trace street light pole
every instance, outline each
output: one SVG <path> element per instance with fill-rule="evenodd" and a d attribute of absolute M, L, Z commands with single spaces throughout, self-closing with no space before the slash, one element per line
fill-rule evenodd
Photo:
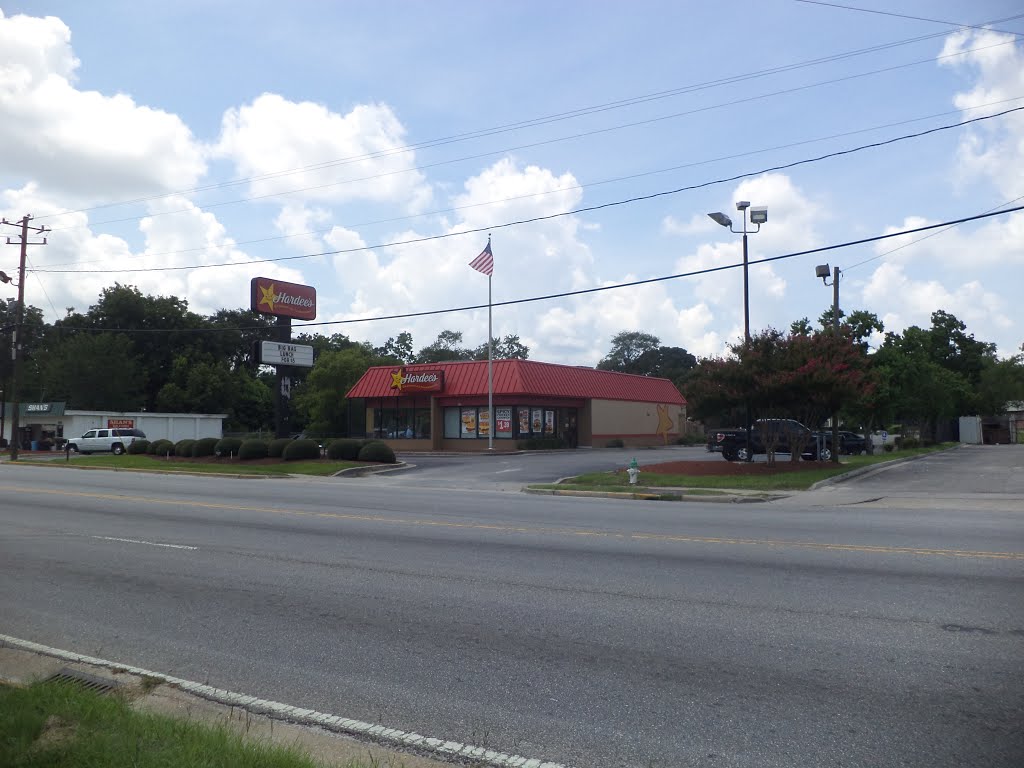
<path fill-rule="evenodd" d="M 839 333 L 840 320 L 839 288 L 841 271 L 837 266 L 832 269 L 833 305 L 832 309 L 833 313 L 833 333 L 837 338 Z M 838 463 L 838 450 L 839 446 L 838 429 L 838 410 L 832 412 L 831 461 Z M 816 275 L 822 279 L 824 284 L 828 286 L 829 264 L 816 266 Z"/>
<path fill-rule="evenodd" d="M 750 333 L 749 308 L 748 251 L 748 233 L 759 233 L 760 225 L 767 222 L 767 207 L 751 207 L 749 201 L 737 201 L 736 209 L 743 212 L 743 223 L 741 231 L 734 229 L 731 218 L 722 212 L 708 213 L 709 217 L 717 223 L 730 229 L 733 233 L 742 234 L 743 273 L 744 338 L 744 352 L 749 350 L 751 340 Z M 749 400 L 749 395 L 746 404 L 746 444 L 747 460 L 752 459 L 752 440 L 751 435 L 752 421 Z M 747 227 L 748 209 L 750 210 L 750 223 L 755 224 L 758 228 L 750 232 Z"/>

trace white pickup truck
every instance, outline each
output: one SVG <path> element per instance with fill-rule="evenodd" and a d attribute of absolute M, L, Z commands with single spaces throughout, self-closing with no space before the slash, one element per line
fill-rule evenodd
<path fill-rule="evenodd" d="M 73 438 L 68 441 L 68 450 L 85 455 L 95 452 L 111 452 L 116 455 L 123 454 L 136 439 L 145 439 L 145 434 L 139 429 L 118 428 L 102 429 L 90 429 L 79 438 Z"/>

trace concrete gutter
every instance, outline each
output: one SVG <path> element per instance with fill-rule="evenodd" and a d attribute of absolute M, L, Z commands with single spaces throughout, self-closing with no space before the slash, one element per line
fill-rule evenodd
<path fill-rule="evenodd" d="M 810 486 L 807 490 L 812 491 L 831 486 L 840 484 L 849 480 L 868 477 L 898 466 L 930 456 L 945 452 L 959 449 L 964 444 L 958 444 L 942 450 L 919 454 L 863 467 L 819 481 Z"/>
<path fill-rule="evenodd" d="M 525 487 L 521 491 L 530 494 L 540 495 L 573 496 L 630 500 L 641 500 L 716 503 L 762 503 L 786 498 L 788 494 L 770 494 L 762 492 L 750 492 L 727 490 L 720 493 L 709 494 L 693 493 L 694 489 L 673 488 L 649 489 L 628 492 L 610 491 L 591 491 L 571 489 L 545 489 Z"/>

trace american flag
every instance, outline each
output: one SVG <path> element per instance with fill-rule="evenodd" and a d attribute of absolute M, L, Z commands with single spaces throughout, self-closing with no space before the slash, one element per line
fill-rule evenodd
<path fill-rule="evenodd" d="M 488 242 L 484 250 L 472 261 L 469 264 L 472 268 L 486 275 L 491 276 L 493 272 L 493 257 L 490 240 Z"/>

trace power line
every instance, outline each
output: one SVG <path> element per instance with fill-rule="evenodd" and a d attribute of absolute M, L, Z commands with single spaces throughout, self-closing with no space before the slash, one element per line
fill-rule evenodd
<path fill-rule="evenodd" d="M 954 22 L 910 15 L 887 11 L 857 7 L 818 0 L 796 0 L 796 2 L 833 8 L 881 15 L 919 21 L 923 21 L 957 27 L 985 31 L 994 31 L 1021 37 L 1022 33 L 1006 30 L 994 29 L 986 25 L 990 23 L 1000 23 L 999 21 L 993 22 L 987 22 L 982 25 L 975 25 L 958 22 Z M 1011 19 L 1003 19 L 1002 21 Z"/>
<path fill-rule="evenodd" d="M 540 192 L 531 192 L 520 195 L 424 212 L 355 223 L 341 223 L 331 228 L 231 242 L 234 247 L 324 234 L 337 227 L 348 229 L 405 221 L 489 206 L 526 199 L 541 198 L 549 195 L 591 188 L 735 159 L 787 149 L 909 124 L 960 113 L 979 110 L 1008 103 L 1020 101 L 1024 96 L 1019 96 L 964 108 L 951 110 L 833 134 L 750 150 L 612 178 L 583 182 Z M 132 259 L 149 258 L 208 251 L 212 247 L 204 246 L 149 253 L 128 257 Z M 48 264 L 49 268 L 71 265 L 82 266 L 92 264 L 104 263 L 103 258 L 89 261 L 60 262 Z"/>
<path fill-rule="evenodd" d="M 1024 205 L 909 229 L 896 232 L 749 261 L 749 265 L 763 264 L 875 242 L 910 234 L 953 226 L 1024 210 Z M 504 301 L 494 302 L 491 306 L 510 306 L 571 297 L 698 276 L 740 268 L 743 263 L 736 263 L 686 272 L 597 287 Z M 405 319 L 485 309 L 489 304 L 478 304 L 432 310 L 341 320 L 306 323 L 294 327 L 299 330 L 307 328 L 343 325 L 358 323 Z M 153 328 L 133 329 L 61 326 L 62 330 L 135 333 L 210 333 L 230 331 L 262 330 L 265 326 L 247 326 L 228 328 L 157 329 Z"/>
<path fill-rule="evenodd" d="M 210 264 L 200 264 L 187 266 L 97 270 L 41 269 L 34 270 L 41 273 L 92 273 L 98 271 L 108 274 L 162 272 L 229 267 L 251 264 L 264 264 L 360 252 L 441 240 L 548 220 L 645 201 L 776 171 L 784 170 L 917 138 L 1022 111 L 1024 107 L 1017 107 L 1000 112 L 863 145 L 753 171 L 677 188 L 571 210 L 454 232 L 408 239 L 394 242 L 307 254 L 255 260 Z"/>
<path fill-rule="evenodd" d="M 332 160 L 292 169 L 187 189 L 49 214 L 44 218 L 50 218 L 233 186 L 373 159 L 512 131 L 524 127 L 531 127 L 677 95 L 699 91 L 848 58 L 934 38 L 947 33 L 941 32 L 789 65 L 785 65 L 752 73 L 724 78 L 699 84 L 541 118 L 409 145 L 351 157 Z M 1004 42 L 958 52 L 782 90 L 701 108 L 546 140 L 395 171 L 320 185 L 208 204 L 203 208 L 210 208 L 253 201 L 364 181 L 446 165 L 640 126 L 758 100 L 764 99 L 933 62 L 938 59 L 965 55 L 976 51 L 1008 44 Z M 142 218 L 187 212 L 192 209 L 181 209 L 95 222 L 91 226 L 138 220 Z M 998 21 L 1013 20 L 1024 16 L 1018 14 Z M 83 225 L 57 229 L 76 229 Z"/>

